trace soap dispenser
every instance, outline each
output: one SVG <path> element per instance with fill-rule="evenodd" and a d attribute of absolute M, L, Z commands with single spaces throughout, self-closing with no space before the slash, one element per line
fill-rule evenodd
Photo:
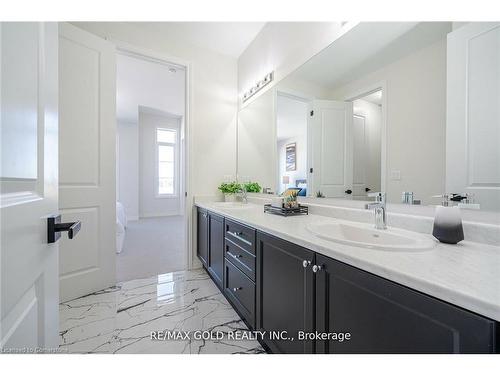
<path fill-rule="evenodd" d="M 436 207 L 433 229 L 433 236 L 441 242 L 451 244 L 456 244 L 464 239 L 463 227 L 459 207 L 453 205 L 453 203 L 450 199 L 453 194 L 444 194 L 434 197 L 441 197 L 442 201 L 441 205 Z"/>

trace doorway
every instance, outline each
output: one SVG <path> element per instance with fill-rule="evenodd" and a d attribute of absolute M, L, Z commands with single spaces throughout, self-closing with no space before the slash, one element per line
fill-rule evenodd
<path fill-rule="evenodd" d="M 353 105 L 352 140 L 353 138 L 353 184 L 352 193 L 353 199 L 366 200 L 369 193 L 383 191 L 385 187 L 385 179 L 383 178 L 385 171 L 385 144 L 383 134 L 385 131 L 385 122 L 384 91 L 383 87 L 376 87 L 348 99 Z"/>
<path fill-rule="evenodd" d="M 366 199 L 367 193 L 381 191 L 381 139 L 382 117 L 382 90 L 380 89 L 360 97 L 353 101 L 353 199 Z"/>
<path fill-rule="evenodd" d="M 276 115 L 277 163 L 278 161 L 277 169 L 278 173 L 276 185 L 276 193 L 280 194 L 289 189 L 296 189 L 299 196 L 306 196 L 308 184 L 307 178 L 308 154 L 308 138 L 307 119 L 310 100 L 283 92 L 277 92 Z"/>
<path fill-rule="evenodd" d="M 148 57 L 119 49 L 117 56 L 117 89 L 116 96 L 117 120 L 116 177 L 117 215 L 117 262 L 116 266 L 118 282 L 147 277 L 174 271 L 187 269 L 185 202 L 184 198 L 186 169 L 185 125 L 186 111 L 186 67 L 166 61 Z"/>

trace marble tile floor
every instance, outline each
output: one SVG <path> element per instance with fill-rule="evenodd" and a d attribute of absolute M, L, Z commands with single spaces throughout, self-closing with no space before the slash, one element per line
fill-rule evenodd
<path fill-rule="evenodd" d="M 113 287 L 76 299 L 60 304 L 60 350 L 66 353 L 122 353 L 209 354 L 264 353 L 257 340 L 228 340 L 227 332 L 238 334 L 248 333 L 248 329 L 204 270 L 169 272 L 153 277 L 122 282 Z M 194 332 L 199 330 L 227 333 L 222 339 L 204 339 L 151 340 L 151 331 L 173 331 Z"/>

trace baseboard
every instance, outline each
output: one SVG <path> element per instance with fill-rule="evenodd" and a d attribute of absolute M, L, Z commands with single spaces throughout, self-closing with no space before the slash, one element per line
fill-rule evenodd
<path fill-rule="evenodd" d="M 179 213 L 171 213 L 169 214 L 144 214 L 139 216 L 139 219 L 144 218 L 149 218 L 166 217 L 177 216 L 181 216 L 181 214 Z"/>

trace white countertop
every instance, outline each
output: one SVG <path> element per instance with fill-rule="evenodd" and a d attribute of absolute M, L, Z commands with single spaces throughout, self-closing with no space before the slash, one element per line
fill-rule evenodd
<path fill-rule="evenodd" d="M 500 322 L 500 246 L 495 246 L 467 241 L 463 241 L 456 245 L 438 243 L 434 249 L 420 252 L 394 251 L 379 250 L 350 246 L 321 239 L 310 232 L 306 227 L 309 223 L 335 221 L 335 218 L 311 214 L 307 215 L 286 217 L 263 213 L 263 206 L 249 203 L 250 208 L 239 209 L 231 208 L 222 208 L 213 202 L 196 202 L 196 205 L 248 225 L 262 231 L 312 250 L 316 252 L 393 281 Z"/>

